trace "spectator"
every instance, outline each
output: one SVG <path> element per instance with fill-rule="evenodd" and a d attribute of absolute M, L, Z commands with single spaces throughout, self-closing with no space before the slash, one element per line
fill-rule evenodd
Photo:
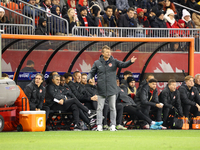
<path fill-rule="evenodd" d="M 149 21 L 145 15 L 144 17 L 144 13 L 143 9 L 139 8 L 137 8 L 138 20 L 139 25 L 143 27 L 148 27 L 146 28 L 150 27 L 150 25 Z"/>
<path fill-rule="evenodd" d="M 168 82 L 167 86 L 162 91 L 159 96 L 159 100 L 164 104 L 163 111 L 163 123 L 164 121 L 163 125 L 166 126 L 167 124 L 167 119 L 170 114 L 174 116 L 176 112 L 177 114 L 178 112 L 179 116 L 183 117 L 183 113 L 181 104 L 180 95 L 179 91 L 176 88 L 176 81 L 174 79 L 170 79 Z"/>
<path fill-rule="evenodd" d="M 107 0 L 109 5 L 116 5 L 116 0 Z"/>
<path fill-rule="evenodd" d="M 7 16 L 5 16 L 5 10 L 4 9 L 0 7 L 0 23 L 9 23 Z"/>
<path fill-rule="evenodd" d="M 199 93 L 197 89 L 194 85 L 194 80 L 192 76 L 186 76 L 185 79 L 185 83 L 184 81 L 180 87 L 179 86 L 180 97 L 182 104 L 183 109 L 183 113 L 185 117 L 189 117 L 189 113 L 191 113 L 195 116 L 200 116 L 200 98 Z"/>
<path fill-rule="evenodd" d="M 37 75 L 36 73 L 35 79 L 32 80 L 31 83 L 28 84 L 24 90 L 24 92 L 26 95 L 29 101 L 30 110 L 40 111 L 41 110 L 45 110 L 46 112 L 46 120 L 48 119 L 50 108 L 47 106 L 43 106 L 43 104 L 45 96 L 45 89 L 42 84 L 44 80 L 44 78 L 43 74 L 39 73 Z"/>
<path fill-rule="evenodd" d="M 148 17 L 147 17 L 150 23 L 150 26 L 152 26 L 152 25 L 155 21 L 156 15 L 158 11 L 157 7 L 153 7 L 150 11 Z"/>
<path fill-rule="evenodd" d="M 118 9 L 115 5 L 111 5 L 113 9 L 113 15 L 118 25 L 119 21 L 118 23 L 119 19 L 119 18 L 122 13 L 122 11 Z"/>
<path fill-rule="evenodd" d="M 51 7 L 52 9 L 51 0 L 45 0 L 41 3 L 41 7 L 45 10 L 47 10 L 45 11 L 51 13 Z M 50 17 L 52 15 L 48 14 L 47 13 L 47 17 Z"/>
<path fill-rule="evenodd" d="M 90 8 L 89 8 L 88 0 L 79 0 L 79 3 L 78 3 L 78 11 L 80 11 L 80 9 L 82 6 L 86 6 L 87 7 L 87 10 L 89 15 L 90 14 Z M 79 13 L 79 12 L 78 13 Z"/>
<path fill-rule="evenodd" d="M 146 79 L 143 80 L 143 81 L 139 83 L 139 86 L 137 90 L 138 91 L 145 85 L 147 85 L 150 79 L 154 79 L 154 75 L 150 74 L 148 74 L 146 78 Z"/>
<path fill-rule="evenodd" d="M 39 22 L 38 26 L 35 31 L 35 35 L 49 35 L 48 31 L 47 33 L 46 23 L 46 19 L 42 17 L 39 18 Z"/>
<path fill-rule="evenodd" d="M 24 9 L 22 10 L 24 15 L 28 16 L 29 17 L 33 18 L 33 13 L 35 16 L 37 20 L 37 16 L 38 17 L 42 14 L 40 13 L 42 12 L 37 9 L 33 9 L 30 5 L 26 5 L 22 8 Z M 34 0 L 27 0 L 28 3 L 34 6 L 40 8 L 38 7 L 40 6 L 36 5 L 36 1 Z M 39 24 L 37 22 L 34 24 Z"/>
<path fill-rule="evenodd" d="M 88 7 L 84 6 L 80 8 L 80 14 L 78 16 L 79 22 L 81 27 L 82 26 L 88 27 L 93 26 L 98 26 L 98 22 L 99 24 L 98 19 L 97 17 L 92 17 L 88 15 L 87 14 L 87 8 Z"/>
<path fill-rule="evenodd" d="M 196 24 L 192 21 L 190 16 L 191 16 L 189 12 L 185 9 L 183 9 L 182 14 L 182 18 L 178 20 L 180 21 L 177 22 L 181 23 L 181 25 L 185 28 L 196 28 L 195 25 Z"/>
<path fill-rule="evenodd" d="M 73 112 L 74 124 L 74 130 L 81 130 L 81 128 L 79 124 L 79 115 L 85 122 L 84 118 L 81 117 L 79 111 L 80 113 L 80 110 L 87 114 L 90 114 L 91 112 L 91 111 L 82 105 L 78 100 L 74 98 L 70 98 L 63 94 L 59 87 L 60 83 L 60 76 L 58 75 L 54 75 L 52 79 L 52 83 L 48 84 L 46 88 L 46 94 L 45 98 L 46 100 L 45 105 L 50 107 L 50 109 L 56 111 L 56 110 L 67 111 L 71 111 Z M 88 118 L 87 117 L 87 122 L 84 123 L 87 123 L 90 127 L 90 123 Z"/>
<path fill-rule="evenodd" d="M 186 5 L 188 7 L 194 9 L 194 7 L 197 3 L 196 4 L 196 0 L 187 0 Z"/>
<path fill-rule="evenodd" d="M 152 28 L 158 28 L 156 29 L 163 28 L 167 28 L 166 23 L 164 19 L 164 12 L 160 11 L 158 11 L 156 15 L 155 21 L 151 23 Z M 155 34 L 153 35 L 156 37 L 165 37 L 169 34 L 166 33 L 169 31 L 159 30 L 158 31 L 154 31 Z"/>
<path fill-rule="evenodd" d="M 162 11 L 165 4 L 165 0 L 158 0 L 158 10 Z"/>
<path fill-rule="evenodd" d="M 144 115 L 149 116 L 151 110 L 151 113 L 154 112 L 156 113 L 156 120 L 158 121 L 162 121 L 161 115 L 162 113 L 163 104 L 159 102 L 158 98 L 157 87 L 156 89 L 157 80 L 155 79 L 150 79 L 148 83 L 149 84 L 144 85 L 137 93 L 134 100 L 138 106 L 139 107 L 141 107 L 141 110 Z M 166 129 L 167 128 L 162 126 L 162 129 Z"/>
<path fill-rule="evenodd" d="M 130 117 L 133 121 L 135 120 L 135 116 L 137 116 L 139 120 L 140 119 L 144 120 L 149 124 L 144 124 L 146 125 L 142 127 L 146 129 L 147 129 L 151 128 L 149 129 L 160 129 L 163 127 L 159 126 L 164 122 L 158 122 L 152 121 L 149 117 L 144 115 L 141 111 L 139 107 L 138 108 L 135 102 L 134 102 L 132 98 L 128 96 L 126 92 L 119 87 L 118 86 L 117 102 L 117 103 L 121 103 L 122 104 L 124 109 L 123 108 L 124 112 L 129 113 L 127 114 L 131 116 Z M 151 125 L 150 127 L 148 126 Z"/>
<path fill-rule="evenodd" d="M 182 28 L 181 24 L 180 24 L 175 20 L 174 15 L 174 11 L 170 9 L 168 9 L 165 15 L 164 14 L 164 18 L 167 20 L 166 24 L 167 28 Z M 175 37 L 182 36 L 183 34 L 183 32 L 182 31 L 174 30 L 170 30 L 169 32 L 170 36 Z"/>
<path fill-rule="evenodd" d="M 195 24 L 192 20 L 190 16 L 190 13 L 185 9 L 183 9 L 182 14 L 183 14 L 181 19 L 179 19 L 178 23 L 180 23 L 183 28 L 196 28 Z M 183 32 L 186 37 L 193 37 L 194 35 L 195 39 L 195 50 L 198 50 L 199 44 L 199 37 L 197 32 L 189 31 L 186 30 Z M 185 47 L 187 50 L 189 47 L 189 46 L 187 43 Z"/>
<path fill-rule="evenodd" d="M 137 58 L 136 58 L 133 56 L 130 60 L 126 62 L 122 62 L 116 59 L 115 59 L 111 56 L 110 49 L 111 48 L 106 45 L 102 47 L 102 54 L 99 59 L 100 60 L 95 61 L 92 68 L 91 69 L 90 73 L 88 75 L 88 79 L 92 79 L 97 73 L 97 79 L 98 99 L 97 118 L 97 131 L 102 131 L 102 113 L 106 97 L 109 102 L 110 111 L 110 114 L 111 126 L 110 131 L 116 131 L 116 97 L 117 91 L 116 76 L 116 72 L 117 68 L 125 68 L 129 66 L 134 63 Z"/>
<path fill-rule="evenodd" d="M 169 9 L 173 10 L 174 14 L 177 14 L 175 6 L 173 3 L 174 2 L 170 2 L 173 0 L 166 0 L 166 1 L 163 7 L 164 12 L 166 13 L 168 9 Z"/>
<path fill-rule="evenodd" d="M 154 7 L 156 7 L 157 8 L 155 0 L 142 0 L 141 3 L 141 8 L 143 9 L 144 13 L 145 16 L 149 16 L 150 12 L 153 8 Z"/>
<path fill-rule="evenodd" d="M 120 16 L 119 19 L 118 27 L 137 27 L 137 24 L 134 18 L 134 10 L 131 6 L 129 9 L 128 7 L 127 13 Z"/>
<path fill-rule="evenodd" d="M 97 95 L 91 96 L 90 95 L 86 89 L 85 90 L 85 85 L 81 84 L 81 73 L 79 71 L 75 71 L 73 75 L 74 80 L 74 84 L 71 80 L 68 84 L 73 93 L 76 97 L 82 104 L 83 102 L 85 106 L 88 107 L 92 105 L 95 105 L 96 102 L 94 102 L 98 100 Z"/>
<path fill-rule="evenodd" d="M 128 0 L 116 0 L 116 7 L 124 13 L 126 13 L 130 6 L 129 7 Z"/>
<path fill-rule="evenodd" d="M 65 77 L 65 83 L 68 84 L 71 80 L 72 82 L 72 74 L 68 72 L 69 73 L 65 73 L 63 76 Z"/>
<path fill-rule="evenodd" d="M 136 9 L 140 7 L 141 5 L 141 0 L 128 0 L 128 2 L 129 6 Z"/>
<path fill-rule="evenodd" d="M 101 17 L 102 23 L 104 27 L 117 27 L 117 23 L 113 15 L 113 8 L 111 6 L 107 6 L 109 7 L 106 7 L 106 11 L 104 15 L 102 16 Z"/>
<path fill-rule="evenodd" d="M 130 77 L 132 76 L 128 77 L 126 81 L 127 81 L 127 84 L 125 85 L 121 85 L 120 88 L 123 89 L 124 92 L 128 95 L 132 97 L 134 97 L 136 94 L 137 90 L 135 85 L 135 81 L 134 77 Z M 132 96 L 133 93 L 134 96 Z"/>
<path fill-rule="evenodd" d="M 86 73 L 82 73 L 81 76 L 81 84 L 86 85 L 87 83 L 87 74 Z"/>
<path fill-rule="evenodd" d="M 94 5 L 89 9 L 91 9 L 91 13 L 93 17 L 96 17 L 98 23 L 98 27 L 100 27 L 100 28 L 100 29 L 96 29 L 95 33 L 93 34 L 97 34 L 98 31 L 98 36 L 105 36 L 105 31 L 102 29 L 101 29 L 102 26 L 103 28 L 102 20 L 101 22 L 100 15 L 101 10 L 100 7 L 98 5 Z"/>
<path fill-rule="evenodd" d="M 192 19 L 195 24 L 196 28 L 200 28 L 200 15 L 198 13 L 194 12 L 192 14 Z M 200 5 L 196 4 L 194 7 L 195 10 L 199 12 L 200 10 Z"/>
<path fill-rule="evenodd" d="M 30 60 L 28 60 L 26 66 L 27 67 L 25 67 L 20 71 L 23 72 L 36 72 L 36 70 L 34 68 L 35 64 L 34 61 Z"/>
<path fill-rule="evenodd" d="M 51 3 L 53 7 L 55 5 L 60 6 L 60 1 L 58 0 L 52 0 Z"/>
<path fill-rule="evenodd" d="M 104 14 L 106 9 L 109 5 L 107 0 L 102 0 L 104 1 L 100 0 L 91 0 L 90 5 L 91 6 L 96 5 L 100 6 L 101 11 L 101 15 L 103 15 Z"/>
<path fill-rule="evenodd" d="M 62 21 L 64 20 L 61 20 L 58 18 L 62 16 L 60 12 L 60 6 L 54 5 L 51 9 L 51 13 L 59 17 L 51 16 L 51 28 L 50 30 L 51 34 L 56 35 L 62 35 L 67 34 L 67 28 L 65 22 Z"/>
<path fill-rule="evenodd" d="M 77 16 L 77 10 L 76 6 L 77 0 L 67 0 L 67 3 L 63 6 L 62 13 L 63 16 L 67 14 L 69 9 L 72 8 L 73 8 L 76 16 Z M 75 21 L 78 21 L 78 17 L 77 20 Z"/>
<path fill-rule="evenodd" d="M 125 85 L 129 85 L 127 83 L 127 79 L 128 77 L 132 77 L 133 76 L 132 72 L 131 72 L 127 70 L 125 72 L 124 70 L 123 77 L 124 79 L 121 80 L 121 86 L 122 84 Z"/>
<path fill-rule="evenodd" d="M 72 28 L 76 26 L 79 26 L 78 22 L 76 21 L 77 19 L 77 15 L 76 17 L 75 12 L 73 8 L 69 8 L 68 13 L 63 16 L 63 18 L 67 20 L 68 22 L 69 34 L 72 34 Z"/>
<path fill-rule="evenodd" d="M 130 7 L 129 9 L 128 7 L 127 13 L 120 16 L 118 24 L 118 27 L 137 27 L 137 23 L 134 18 L 134 9 Z M 123 36 L 129 36 L 127 37 L 131 36 L 130 37 L 134 36 L 134 34 L 135 33 L 131 32 L 131 30 L 123 30 L 122 33 L 123 31 Z"/>

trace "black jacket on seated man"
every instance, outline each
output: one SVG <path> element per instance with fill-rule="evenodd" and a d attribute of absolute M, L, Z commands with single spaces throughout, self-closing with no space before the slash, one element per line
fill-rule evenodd
<path fill-rule="evenodd" d="M 200 94 L 200 85 L 199 85 L 195 83 L 195 85 L 194 85 L 197 89 Z"/>
<path fill-rule="evenodd" d="M 159 96 L 160 103 L 161 101 L 164 105 L 164 109 L 165 107 L 168 108 L 173 109 L 175 107 L 177 109 L 180 116 L 183 116 L 182 106 L 181 105 L 180 94 L 178 90 L 174 91 L 176 92 L 171 92 L 168 86 L 168 84 L 162 91 Z"/>
<path fill-rule="evenodd" d="M 135 115 L 140 119 L 144 120 L 150 124 L 151 124 L 152 120 L 147 116 L 142 113 L 140 109 L 141 108 L 138 108 L 136 103 L 134 102 L 132 98 L 128 96 L 126 92 L 124 92 L 124 90 L 119 87 L 118 86 L 118 91 L 119 91 L 117 95 L 117 103 L 121 103 L 122 104 L 124 108 L 123 111 L 128 113 L 133 121 L 134 119 L 135 121 Z"/>
<path fill-rule="evenodd" d="M 79 101 L 83 103 L 87 102 L 91 102 L 92 101 L 91 98 L 90 94 L 88 92 L 83 84 L 75 82 L 75 83 L 71 81 L 68 83 L 68 84 L 73 93 Z"/>
<path fill-rule="evenodd" d="M 155 106 L 158 102 L 159 104 L 158 95 L 157 89 L 153 91 L 153 95 L 151 92 L 150 94 L 150 88 L 148 84 L 146 84 L 146 85 L 142 87 L 140 91 L 139 90 L 135 97 L 134 101 L 135 101 L 137 105 L 142 106 L 151 106 L 155 107 Z"/>
<path fill-rule="evenodd" d="M 196 106 L 196 104 L 200 105 L 200 97 L 199 92 L 195 86 L 191 87 L 190 91 L 188 87 L 189 86 L 187 86 L 184 81 L 183 84 L 179 87 L 180 97 L 183 108 L 183 112 L 186 117 L 189 117 L 189 112 L 193 113 L 194 116 L 196 116 L 200 115 Z"/>
<path fill-rule="evenodd" d="M 59 89 L 63 92 L 61 93 L 67 97 L 67 99 L 73 98 L 77 98 L 76 97 L 72 92 L 70 88 L 67 84 L 64 84 L 64 86 L 60 85 L 59 88 Z"/>
<path fill-rule="evenodd" d="M 164 124 L 167 124 L 167 119 L 169 115 L 170 114 L 175 115 L 173 114 L 178 113 L 178 115 L 182 117 L 183 115 L 182 107 L 181 105 L 180 94 L 178 90 L 176 90 L 173 92 L 171 92 L 168 86 L 168 84 L 162 91 L 159 96 L 159 100 L 164 104 L 163 113 L 163 120 Z"/>
<path fill-rule="evenodd" d="M 45 89 L 42 84 L 41 86 L 40 84 L 39 88 L 35 83 L 35 80 L 32 80 L 31 83 L 28 84 L 24 90 L 24 92 L 29 100 L 30 110 L 35 110 L 35 108 L 43 109 L 42 108 L 45 96 Z"/>
<path fill-rule="evenodd" d="M 161 117 L 162 109 L 163 108 L 158 108 L 156 105 L 160 103 L 158 99 L 158 93 L 156 88 L 153 90 L 150 89 L 150 85 L 148 84 L 154 83 L 152 82 L 150 83 L 149 83 L 145 85 L 137 92 L 134 100 L 135 102 L 138 106 L 139 107 L 141 107 L 142 112 L 144 115 L 149 116 L 150 110 L 152 111 L 150 112 L 156 112 L 157 115 L 156 120 L 158 121 L 162 121 Z M 152 79 L 148 81 L 150 82 L 152 80 L 153 81 L 156 79 Z"/>

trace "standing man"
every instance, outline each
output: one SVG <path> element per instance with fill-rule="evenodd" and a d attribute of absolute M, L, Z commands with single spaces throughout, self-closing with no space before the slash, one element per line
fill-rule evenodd
<path fill-rule="evenodd" d="M 88 75 L 88 79 L 92 79 L 97 73 L 97 83 L 98 97 L 97 116 L 97 131 L 103 131 L 102 128 L 102 120 L 103 120 L 102 116 L 102 112 L 105 101 L 106 98 L 109 101 L 110 113 L 111 124 L 110 131 L 116 131 L 116 95 L 118 92 L 116 80 L 116 72 L 117 68 L 125 68 L 129 66 L 134 63 L 137 58 L 133 56 L 130 61 L 124 62 L 123 62 L 113 58 L 113 56 L 111 56 L 111 50 L 109 46 L 105 45 L 102 49 L 102 54 L 99 59 L 100 60 L 95 61 L 91 70 L 89 74 Z"/>

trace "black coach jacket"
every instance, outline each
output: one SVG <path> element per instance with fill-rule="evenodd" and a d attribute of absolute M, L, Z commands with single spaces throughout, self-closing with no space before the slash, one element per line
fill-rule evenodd
<path fill-rule="evenodd" d="M 168 84 L 162 91 L 159 96 L 160 103 L 161 101 L 164 105 L 164 107 L 166 107 L 170 108 L 174 107 L 178 109 L 178 113 L 182 116 L 183 116 L 182 106 L 181 105 L 180 94 L 178 90 L 174 91 L 176 92 L 171 92 L 168 86 Z"/>
<path fill-rule="evenodd" d="M 153 91 L 153 94 L 151 98 L 150 88 L 148 84 L 147 84 L 143 86 L 137 93 L 134 100 L 138 106 L 147 105 L 156 107 L 155 106 L 158 102 L 159 104 L 158 95 L 157 89 Z"/>
<path fill-rule="evenodd" d="M 30 107 L 31 110 L 35 110 L 35 108 L 37 108 L 42 109 L 43 101 L 44 103 L 45 93 L 45 89 L 41 83 L 40 87 L 39 87 L 35 84 L 35 80 L 33 80 L 25 87 L 24 92 L 26 95 L 29 101 Z"/>
<path fill-rule="evenodd" d="M 178 88 L 180 89 L 178 89 L 180 93 L 180 97 L 181 101 L 184 105 L 188 105 L 195 106 L 197 102 L 199 105 L 200 103 L 200 98 L 199 93 L 196 87 L 193 86 L 189 91 L 189 89 L 185 83 L 183 81 L 183 84 Z"/>
<path fill-rule="evenodd" d="M 46 90 L 45 100 L 46 99 L 45 105 L 51 107 L 55 102 L 54 103 L 54 99 L 55 97 L 58 101 L 59 100 L 63 99 L 65 102 L 66 98 L 65 100 L 65 95 L 63 95 L 61 89 L 60 91 L 59 86 L 58 86 L 53 83 L 51 83 L 47 85 Z"/>

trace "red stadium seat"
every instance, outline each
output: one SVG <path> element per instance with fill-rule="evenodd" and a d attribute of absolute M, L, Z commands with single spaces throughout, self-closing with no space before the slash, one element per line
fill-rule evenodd
<path fill-rule="evenodd" d="M 8 2 L 6 5 L 8 6 L 6 7 L 12 10 L 14 10 L 19 9 L 19 8 L 18 4 L 17 4 L 13 2 Z"/>

